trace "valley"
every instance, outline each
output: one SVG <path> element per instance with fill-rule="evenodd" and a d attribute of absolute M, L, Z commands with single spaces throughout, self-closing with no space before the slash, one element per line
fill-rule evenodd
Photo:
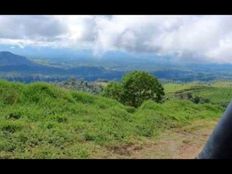
<path fill-rule="evenodd" d="M 54 82 L 61 82 L 73 77 L 77 78 L 78 80 L 95 81 L 118 81 L 128 72 L 135 70 L 142 70 L 150 72 L 162 81 L 167 82 L 192 82 L 196 81 L 201 82 L 207 82 L 219 80 L 232 80 L 232 65 L 224 65 L 210 64 L 206 65 L 196 64 L 198 65 L 190 64 L 177 65 L 169 62 L 161 61 L 162 62 L 146 59 L 146 60 L 127 58 L 116 59 L 115 57 L 106 59 L 106 58 L 99 59 L 83 58 L 70 59 L 60 58 L 59 59 L 53 58 L 48 59 L 44 58 L 29 58 L 9 52 L 2 51 L 0 54 L 0 78 L 12 81 L 24 82 L 27 83 L 39 81 Z M 46 60 L 45 64 L 40 60 Z"/>

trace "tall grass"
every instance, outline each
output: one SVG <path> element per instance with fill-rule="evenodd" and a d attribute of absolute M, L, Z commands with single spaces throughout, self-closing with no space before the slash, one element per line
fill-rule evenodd
<path fill-rule="evenodd" d="M 175 99 L 169 100 L 161 104 L 150 101 L 146 101 L 138 108 L 128 107 L 121 104 L 114 100 L 100 96 L 85 93 L 76 91 L 63 89 L 56 86 L 45 83 L 34 83 L 27 85 L 19 83 L 12 83 L 5 81 L 0 81 L 0 158 L 86 158 L 94 156 L 95 153 L 103 153 L 108 150 L 113 146 L 134 143 L 142 138 L 148 138 L 156 136 L 163 130 L 188 124 L 195 119 L 209 119 L 217 117 L 223 112 L 222 108 L 215 104 L 195 104 L 189 101 Z"/>

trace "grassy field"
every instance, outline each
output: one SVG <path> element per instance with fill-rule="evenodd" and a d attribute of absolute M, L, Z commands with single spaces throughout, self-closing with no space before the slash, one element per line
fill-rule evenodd
<path fill-rule="evenodd" d="M 195 83 L 183 84 L 165 84 L 164 87 L 168 98 L 164 103 L 160 104 L 150 101 L 146 101 L 137 109 L 123 105 L 114 100 L 100 96 L 65 89 L 45 83 L 34 83 L 26 85 L 19 83 L 12 83 L 4 81 L 0 81 L 0 158 L 146 158 L 179 157 L 174 155 L 168 154 L 164 155 L 154 144 L 160 141 L 160 137 L 171 138 L 176 137 L 175 132 L 196 131 L 200 123 L 206 123 L 213 122 L 209 127 L 211 129 L 223 112 L 225 108 L 223 106 L 229 102 L 232 96 L 231 83 L 220 82 L 204 85 Z M 182 93 L 190 90 L 193 95 L 209 98 L 210 103 L 196 104 L 189 100 L 181 99 L 174 96 L 176 92 Z M 155 146 L 149 146 L 151 153 L 146 150 L 147 144 Z M 146 154 L 154 155 L 148 157 Z"/>
<path fill-rule="evenodd" d="M 225 108 L 228 104 L 230 101 L 232 97 L 232 82 L 230 81 L 216 81 L 209 84 L 194 83 L 180 84 L 169 83 L 164 85 L 165 87 L 165 91 L 167 95 L 167 96 L 172 97 L 177 93 L 182 94 L 186 93 L 190 93 L 194 96 L 198 96 L 209 100 L 209 103 L 219 105 Z"/>

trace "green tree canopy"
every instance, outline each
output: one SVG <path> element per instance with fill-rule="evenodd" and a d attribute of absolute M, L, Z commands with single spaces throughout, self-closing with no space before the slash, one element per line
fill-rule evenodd
<path fill-rule="evenodd" d="M 143 101 L 151 99 L 152 100 L 158 102 L 162 101 L 162 99 L 164 95 L 164 90 L 161 84 L 158 80 L 157 78 L 146 72 L 140 71 L 134 71 L 127 74 L 123 77 L 121 82 L 119 83 L 114 82 L 109 84 L 106 88 L 104 94 L 121 102 L 124 104 L 136 107 L 140 106 L 143 102 Z"/>

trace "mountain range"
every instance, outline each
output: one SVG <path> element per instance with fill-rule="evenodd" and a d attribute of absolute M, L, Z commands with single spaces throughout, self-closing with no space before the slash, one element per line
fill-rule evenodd
<path fill-rule="evenodd" d="M 18 55 L 8 51 L 0 51 L 0 78 L 16 81 L 30 82 L 35 81 L 62 81 L 71 77 L 73 77 L 89 81 L 104 80 L 119 80 L 126 72 L 134 70 L 143 70 L 148 71 L 157 77 L 162 80 L 175 81 L 181 82 L 198 81 L 224 80 L 228 80 L 232 79 L 232 65 L 228 64 L 225 65 L 221 64 L 175 64 L 163 61 L 160 59 L 155 60 L 147 58 L 142 59 L 142 58 L 125 57 L 126 55 L 121 54 L 117 59 L 116 56 L 103 57 L 102 59 L 84 58 L 79 58 L 75 59 L 75 56 L 66 59 L 64 58 L 45 58 L 39 59 Z"/>
<path fill-rule="evenodd" d="M 101 67 L 96 67 L 92 66 L 90 67 L 86 66 L 82 66 L 70 68 L 61 67 L 57 67 L 46 65 L 39 64 L 28 59 L 26 57 L 17 55 L 10 52 L 9 52 L 4 51 L 0 52 L 0 73 L 1 77 L 11 77 L 13 76 L 18 78 L 23 76 L 24 77 L 33 77 L 38 76 L 42 77 L 42 81 L 43 80 L 43 76 L 45 77 L 50 76 L 57 80 L 71 77 L 72 76 L 76 77 L 76 78 L 88 80 L 107 79 L 108 79 L 110 75 L 110 79 L 118 79 L 122 76 L 123 72 L 114 71 L 110 70 L 107 70 Z"/>
<path fill-rule="evenodd" d="M 1 52 L 0 53 L 0 66 L 14 66 L 27 65 L 32 66 L 36 64 L 34 63 L 26 58 L 26 57 L 21 56 L 13 54 L 13 53 L 7 51 L 3 51 Z"/>

